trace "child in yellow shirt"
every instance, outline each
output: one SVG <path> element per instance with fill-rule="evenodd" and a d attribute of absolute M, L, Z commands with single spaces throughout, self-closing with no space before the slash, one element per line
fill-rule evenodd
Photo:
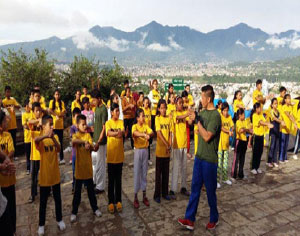
<path fill-rule="evenodd" d="M 119 109 L 119 105 L 114 102 L 111 106 L 111 119 L 107 121 L 105 125 L 105 129 L 107 137 L 107 154 L 108 188 L 108 210 L 110 213 L 114 213 L 114 207 L 116 206 L 117 211 L 120 212 L 122 211 L 122 201 L 121 197 L 122 181 L 122 170 L 124 159 L 124 153 L 123 140 L 125 132 L 124 125 L 123 121 L 119 119 L 120 112 Z"/>
<path fill-rule="evenodd" d="M 167 116 L 170 116 L 171 118 L 172 119 L 174 111 L 176 111 L 176 107 L 175 100 L 176 97 L 175 94 L 170 94 L 170 99 L 169 97 L 170 102 L 167 106 Z"/>
<path fill-rule="evenodd" d="M 142 108 L 144 112 L 145 118 L 145 124 L 147 124 L 151 129 L 151 116 L 152 118 L 151 113 L 151 108 L 150 110 L 151 105 L 150 100 L 148 97 L 144 97 L 143 103 L 143 107 Z M 153 139 L 154 138 L 150 137 L 148 149 L 148 164 L 151 165 L 152 165 L 150 150 L 150 146 L 151 146 Z"/>
<path fill-rule="evenodd" d="M 9 173 L 5 174 L 1 172 L 0 173 L 0 185 L 2 193 L 6 198 L 7 200 L 7 208 L 9 213 L 10 221 L 12 224 L 13 231 L 15 234 L 16 230 L 16 197 L 15 190 L 16 178 L 15 173 Z M 4 111 L 0 111 L 0 148 L 1 152 L 5 154 L 10 160 L 10 162 L 13 162 L 14 153 L 15 151 L 12 137 L 10 133 L 5 131 L 7 128 L 8 122 L 7 116 L 6 116 Z"/>
<path fill-rule="evenodd" d="M 75 177 L 75 188 L 73 200 L 72 205 L 72 213 L 70 219 L 71 223 L 76 221 L 77 219 L 78 208 L 80 204 L 81 200 L 81 192 L 82 184 L 85 182 L 87 189 L 89 201 L 94 214 L 98 217 L 102 216 L 102 214 L 98 208 L 97 201 L 94 189 L 93 182 L 93 175 L 92 162 L 91 151 L 97 151 L 99 147 L 99 144 L 93 145 L 92 139 L 90 135 L 87 131 L 86 117 L 81 114 L 77 116 L 76 121 L 78 129 L 77 133 L 73 134 L 72 140 L 72 144 L 76 149 Z"/>
<path fill-rule="evenodd" d="M 229 142 L 229 137 L 234 135 L 233 134 L 233 129 L 234 125 L 231 117 L 228 113 L 229 109 L 229 106 L 227 102 L 223 102 L 225 103 L 222 103 L 221 112 L 221 123 L 222 123 L 218 152 L 218 163 L 217 180 L 218 178 L 217 187 L 220 188 L 221 186 L 221 179 L 225 183 L 229 185 L 233 184 L 232 183 L 228 178 L 228 164 Z"/>
<path fill-rule="evenodd" d="M 145 122 L 145 116 L 144 111 L 139 107 L 136 114 L 137 123 L 133 125 L 132 130 L 132 134 L 134 142 L 134 148 L 135 146 L 134 153 L 134 191 L 135 195 L 134 200 L 134 207 L 139 208 L 138 194 L 139 190 L 143 190 L 143 202 L 146 206 L 150 205 L 148 200 L 146 196 L 147 174 L 148 164 L 148 149 L 150 137 L 153 136 L 153 132 L 151 128 Z"/>
<path fill-rule="evenodd" d="M 156 155 L 155 183 L 154 200 L 158 203 L 160 203 L 160 199 L 161 195 L 165 200 L 171 200 L 170 196 L 168 195 L 169 173 L 170 155 L 171 151 L 172 133 L 172 122 L 170 118 L 166 115 L 167 105 L 165 100 L 160 99 L 157 106 L 158 107 L 157 114 L 155 121 L 155 125 L 157 134 Z"/>
<path fill-rule="evenodd" d="M 60 144 L 57 135 L 54 135 L 53 128 L 53 118 L 49 115 L 45 115 L 42 119 L 42 128 L 41 135 L 35 138 L 35 144 L 41 156 L 39 178 L 40 192 L 39 222 L 38 235 L 44 235 L 44 228 L 46 219 L 46 215 L 47 201 L 51 190 L 52 190 L 55 203 L 56 220 L 58 226 L 61 231 L 65 229 L 66 225 L 62 219 L 62 214 L 60 180 L 60 174 L 57 156 L 60 150 Z"/>
<path fill-rule="evenodd" d="M 24 146 L 26 158 L 26 165 L 27 175 L 31 174 L 30 173 L 30 159 L 31 145 L 31 141 L 30 130 L 28 125 L 28 121 L 31 119 L 32 115 L 31 110 L 29 106 L 29 99 L 26 99 L 24 104 L 25 110 L 26 111 L 22 113 L 22 122 L 24 133 Z"/>
<path fill-rule="evenodd" d="M 294 155 L 297 155 L 298 151 L 299 153 L 300 145 L 300 103 L 299 101 L 297 108 L 296 118 L 295 118 L 297 125 L 297 133 L 295 141 L 294 150 Z"/>

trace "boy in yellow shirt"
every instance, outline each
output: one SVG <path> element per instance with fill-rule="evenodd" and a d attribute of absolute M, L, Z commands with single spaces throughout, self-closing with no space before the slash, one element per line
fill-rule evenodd
<path fill-rule="evenodd" d="M 12 173 L 0 173 L 0 185 L 2 193 L 6 198 L 7 200 L 7 205 L 8 211 L 10 214 L 10 219 L 12 223 L 14 234 L 16 231 L 16 197 L 15 190 L 16 178 L 15 173 L 11 174 Z M 13 144 L 13 140 L 10 133 L 5 131 L 7 127 L 7 118 L 4 111 L 0 111 L 0 149 L 10 160 L 10 162 L 13 162 L 13 158 L 15 150 Z"/>
<path fill-rule="evenodd" d="M 147 174 L 148 164 L 148 149 L 150 137 L 153 136 L 153 132 L 149 126 L 145 122 L 145 115 L 142 109 L 138 108 L 137 113 L 137 123 L 133 125 L 132 129 L 132 133 L 134 141 L 134 148 L 135 146 L 134 153 L 134 191 L 135 195 L 134 202 L 134 207 L 139 208 L 138 194 L 139 190 L 143 190 L 143 202 L 146 206 L 150 205 L 148 200 L 146 196 Z"/>
<path fill-rule="evenodd" d="M 22 122 L 24 133 L 24 143 L 26 159 L 26 165 L 27 175 L 31 174 L 30 173 L 30 159 L 31 145 L 31 141 L 30 130 L 28 124 L 29 120 L 33 117 L 32 116 L 31 110 L 29 106 L 29 101 L 30 100 L 26 99 L 24 104 L 25 110 L 26 111 L 22 113 Z"/>
<path fill-rule="evenodd" d="M 144 112 L 145 118 L 145 124 L 147 124 L 151 129 L 151 116 L 152 118 L 151 113 L 151 111 L 150 106 L 151 108 L 150 99 L 148 97 L 144 97 L 143 103 L 143 107 L 142 108 Z M 151 155 L 150 154 L 150 147 L 152 143 L 152 136 L 149 141 L 148 152 L 148 164 L 151 165 L 152 165 L 152 161 L 150 159 Z"/>
<path fill-rule="evenodd" d="M 42 128 L 41 135 L 35 138 L 35 144 L 40 154 L 40 170 L 39 174 L 40 196 L 39 218 L 39 222 L 38 235 L 44 235 L 44 228 L 46 219 L 46 215 L 47 201 L 51 190 L 52 190 L 55 203 L 56 220 L 58 226 L 61 231 L 65 229 L 66 225 L 62 219 L 62 214 L 60 180 L 60 174 L 57 156 L 60 150 L 60 144 L 57 135 L 54 135 L 53 126 L 53 118 L 49 115 L 45 115 L 42 119 Z"/>
<path fill-rule="evenodd" d="M 115 205 L 118 212 L 122 211 L 122 201 L 121 197 L 122 179 L 122 170 L 124 158 L 124 154 L 123 139 L 125 133 L 123 121 L 119 119 L 120 112 L 119 109 L 119 105 L 114 102 L 111 106 L 111 119 L 107 121 L 105 125 L 105 129 L 107 137 L 107 158 L 108 180 L 108 198 L 109 200 L 108 211 L 113 214 Z"/>
<path fill-rule="evenodd" d="M 72 144 L 76 149 L 75 177 L 75 190 L 72 205 L 72 213 L 70 219 L 71 223 L 76 221 L 77 217 L 78 210 L 81 200 L 81 190 L 83 182 L 85 182 L 87 189 L 89 201 L 93 211 L 96 216 L 99 217 L 103 215 L 98 208 L 97 201 L 94 189 L 93 182 L 93 175 L 92 162 L 91 151 L 97 151 L 99 147 L 99 143 L 94 146 L 90 133 L 86 132 L 87 128 L 86 117 L 81 114 L 77 116 L 76 121 L 78 129 L 77 133 L 73 134 L 72 140 Z"/>

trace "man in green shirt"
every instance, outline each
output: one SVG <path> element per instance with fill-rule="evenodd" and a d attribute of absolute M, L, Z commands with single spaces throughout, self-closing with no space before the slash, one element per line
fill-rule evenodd
<path fill-rule="evenodd" d="M 106 164 L 105 166 L 106 158 L 106 147 L 107 139 L 105 133 L 105 123 L 108 118 L 107 108 L 103 103 L 101 97 L 101 91 L 95 88 L 92 92 L 92 98 L 94 103 L 96 107 L 94 117 L 94 126 L 93 143 L 99 144 L 99 148 L 97 152 L 93 152 L 93 158 L 95 158 L 95 163 L 93 173 L 94 177 L 93 178 L 96 185 L 95 189 L 95 193 L 98 194 L 103 193 L 104 191 L 106 179 Z"/>
<path fill-rule="evenodd" d="M 208 202 L 210 209 L 210 221 L 205 227 L 210 230 L 215 228 L 218 223 L 217 196 L 216 198 L 217 180 L 218 154 L 217 156 L 219 140 L 221 129 L 221 118 L 218 111 L 215 108 L 213 103 L 214 99 L 214 95 L 213 86 L 207 85 L 201 88 L 201 100 L 204 110 L 200 112 L 196 118 L 195 114 L 191 119 L 195 119 L 196 124 L 197 123 L 199 132 L 198 147 L 194 165 L 191 190 L 192 190 L 184 219 L 178 219 L 178 221 L 181 225 L 190 230 L 193 230 L 202 186 L 205 185 L 207 194 Z"/>

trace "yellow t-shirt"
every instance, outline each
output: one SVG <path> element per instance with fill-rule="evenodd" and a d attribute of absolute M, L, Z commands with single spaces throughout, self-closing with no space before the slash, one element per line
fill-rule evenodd
<path fill-rule="evenodd" d="M 59 117 L 57 120 L 56 116 L 52 116 L 53 120 L 53 125 L 54 129 L 63 129 L 64 127 L 64 121 L 63 117 Z M 62 115 L 63 112 L 65 112 L 65 105 L 63 101 L 61 101 L 62 110 L 61 108 L 60 110 L 59 103 L 57 102 L 56 101 L 54 113 L 58 116 Z M 53 100 L 51 100 L 49 104 L 49 109 L 51 109 L 52 111 Z"/>
<path fill-rule="evenodd" d="M 261 136 L 263 136 L 265 132 L 265 130 L 264 126 L 259 124 L 260 120 L 261 121 L 265 122 L 266 121 L 262 113 L 258 115 L 259 114 L 254 113 L 253 116 L 252 120 L 253 122 L 253 131 L 254 135 Z"/>
<path fill-rule="evenodd" d="M 256 89 L 255 91 L 254 89 L 253 96 L 253 105 L 259 101 L 256 99 L 258 96 L 263 96 L 263 93 L 260 91 Z"/>
<path fill-rule="evenodd" d="M 132 135 L 133 137 L 133 133 L 136 131 L 150 135 L 153 132 L 151 128 L 146 124 L 144 124 L 141 126 L 138 124 L 134 124 L 132 127 Z M 149 141 L 142 137 L 134 137 L 134 147 L 137 149 L 143 149 L 148 148 L 149 144 Z"/>
<path fill-rule="evenodd" d="M 81 100 L 85 97 L 88 97 L 89 99 L 90 104 L 92 102 L 91 99 L 92 99 L 91 95 L 87 94 L 87 95 L 82 94 L 80 98 L 81 103 L 83 101 Z"/>
<path fill-rule="evenodd" d="M 239 108 L 237 105 L 243 105 L 241 106 L 245 107 L 243 101 L 241 100 L 235 99 L 234 102 L 233 106 L 234 110 L 234 113 L 236 113 Z"/>
<path fill-rule="evenodd" d="M 190 120 L 187 117 L 184 119 L 177 120 L 176 117 L 178 116 L 182 116 L 187 114 L 187 111 L 174 111 L 172 120 L 174 124 L 174 132 L 173 147 L 174 149 L 178 149 L 187 148 L 187 130 L 186 121 Z"/>
<path fill-rule="evenodd" d="M 31 129 L 30 133 L 31 139 L 31 149 L 30 160 L 37 161 L 41 160 L 40 159 L 40 153 L 37 148 L 34 140 L 35 138 L 41 135 L 41 131 L 32 131 Z"/>
<path fill-rule="evenodd" d="M 58 162 L 57 153 L 55 145 L 52 139 L 50 138 L 46 138 L 39 143 L 39 147 L 38 152 L 39 150 L 41 159 L 40 161 L 39 182 L 40 187 L 41 186 L 52 186 L 57 184 L 60 183 L 60 174 Z M 54 136 L 54 137 L 59 144 L 59 140 L 57 135 Z"/>
<path fill-rule="evenodd" d="M 277 108 L 279 112 L 281 112 L 282 106 L 282 102 L 283 98 L 280 96 L 278 96 L 277 99 L 278 104 L 278 108 Z"/>
<path fill-rule="evenodd" d="M 157 91 L 153 89 L 152 92 L 152 97 L 156 102 L 157 103 L 152 103 L 151 106 L 151 113 L 152 115 L 156 115 L 157 108 L 158 102 L 159 101 L 161 97 L 159 91 Z"/>
<path fill-rule="evenodd" d="M 228 150 L 229 148 L 229 134 L 222 131 L 221 131 L 219 143 L 219 150 Z M 234 124 L 230 115 L 227 116 L 229 117 L 226 117 L 221 114 L 221 119 L 222 127 L 228 130 L 232 129 L 234 125 Z"/>
<path fill-rule="evenodd" d="M 22 124 L 23 126 L 26 125 L 28 126 L 28 121 L 32 119 L 32 112 L 28 112 L 24 111 L 26 112 L 22 113 Z M 30 129 L 25 129 L 24 127 L 24 143 L 30 143 L 31 141 Z"/>
<path fill-rule="evenodd" d="M 281 132 L 285 134 L 289 134 L 291 132 L 292 126 L 292 122 L 286 114 L 287 111 L 290 115 L 293 115 L 292 112 L 293 107 L 290 104 L 289 106 L 285 104 L 285 105 L 282 106 L 281 113 L 281 117 L 284 122 L 285 122 L 285 127 L 281 126 Z"/>
<path fill-rule="evenodd" d="M 0 148 L 2 152 L 3 152 L 7 155 L 11 152 L 16 151 L 14 150 L 13 141 L 11 135 L 9 132 L 2 132 L 4 133 L 0 134 Z M 3 175 L 0 171 L 0 187 L 7 187 L 15 184 L 16 182 L 16 178 L 15 174 L 11 175 Z"/>
<path fill-rule="evenodd" d="M 125 96 L 125 91 L 124 89 L 121 93 L 120 98 L 121 96 L 121 98 Z M 130 96 L 132 97 L 132 92 L 130 92 Z"/>
<path fill-rule="evenodd" d="M 42 95 L 40 98 L 39 104 L 40 103 L 41 108 L 44 110 L 46 110 L 46 106 L 45 99 Z M 33 103 L 33 99 L 30 97 L 29 101 L 31 105 Z"/>
<path fill-rule="evenodd" d="M 244 121 L 238 120 L 237 119 L 236 126 L 236 139 L 238 140 L 247 141 L 246 133 L 240 133 L 238 132 L 242 129 L 248 129 L 248 124 L 247 120 L 242 120 Z"/>
<path fill-rule="evenodd" d="M 91 155 L 91 151 L 86 149 L 84 144 L 77 144 L 79 145 L 75 145 L 76 151 L 75 173 L 75 178 L 78 179 L 82 180 L 89 179 L 93 178 L 92 159 Z M 78 132 L 74 134 L 73 135 L 72 140 L 76 140 L 78 139 L 82 141 L 87 142 L 92 145 L 93 144 L 92 139 L 89 133 L 82 133 Z"/>
<path fill-rule="evenodd" d="M 18 102 L 12 97 L 10 97 L 10 99 L 5 98 L 5 99 L 2 100 L 3 105 L 8 111 L 10 115 L 10 119 L 8 123 L 8 127 L 7 128 L 8 130 L 15 129 L 17 128 L 16 117 L 15 111 L 12 111 L 7 107 L 12 106 L 20 106 Z"/>
<path fill-rule="evenodd" d="M 123 138 L 111 137 L 107 136 L 107 163 L 123 163 L 124 159 L 124 153 L 123 142 Z M 105 123 L 106 136 L 109 130 L 115 131 L 119 131 L 118 130 L 124 131 L 124 124 L 122 120 L 119 120 L 115 121 L 112 119 L 111 119 Z"/>
<path fill-rule="evenodd" d="M 160 131 L 167 142 L 169 141 L 170 134 L 172 130 L 172 123 L 171 119 L 167 116 L 166 117 L 160 116 L 156 116 L 155 121 L 156 132 Z M 167 154 L 167 149 L 162 140 L 157 137 L 156 152 L 156 156 L 159 157 L 170 157 L 170 154 Z"/>
<path fill-rule="evenodd" d="M 150 108 L 144 109 L 146 108 L 141 108 L 144 110 L 145 118 L 145 122 L 150 128 L 151 126 L 151 112 Z"/>
<path fill-rule="evenodd" d="M 194 124 L 194 150 L 195 148 L 194 153 L 196 156 L 198 145 L 198 134 L 199 136 L 198 131 L 198 125 L 196 124 Z"/>
<path fill-rule="evenodd" d="M 191 107 L 194 103 L 193 96 L 190 94 L 188 94 L 189 104 Z"/>
<path fill-rule="evenodd" d="M 300 108 L 297 112 L 296 119 L 298 129 L 300 129 Z"/>
<path fill-rule="evenodd" d="M 74 108 L 79 108 L 81 111 L 81 107 L 80 103 L 75 100 L 74 100 L 71 105 L 71 112 L 73 112 Z"/>
<path fill-rule="evenodd" d="M 175 104 L 171 104 L 171 103 L 167 105 L 167 112 L 166 113 L 168 117 L 171 113 L 172 116 L 173 114 L 176 110 L 176 105 Z"/>

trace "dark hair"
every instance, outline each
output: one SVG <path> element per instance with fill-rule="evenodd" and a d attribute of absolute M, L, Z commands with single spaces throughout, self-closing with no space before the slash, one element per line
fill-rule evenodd
<path fill-rule="evenodd" d="M 11 90 L 11 87 L 7 85 L 7 87 L 6 85 L 4 91 Z"/>
<path fill-rule="evenodd" d="M 136 116 L 134 122 L 136 125 L 137 121 L 137 120 L 141 113 L 144 113 L 144 110 L 140 108 L 138 108 L 136 112 Z"/>
<path fill-rule="evenodd" d="M 46 125 L 50 119 L 54 120 L 53 119 L 51 115 L 44 115 L 42 118 L 42 125 Z"/>
<path fill-rule="evenodd" d="M 115 109 L 119 108 L 119 104 L 115 103 L 111 103 L 111 111 L 112 113 Z"/>
<path fill-rule="evenodd" d="M 83 97 L 82 102 L 83 105 L 90 102 L 88 97 Z"/>
<path fill-rule="evenodd" d="M 260 79 L 259 78 L 256 82 L 256 86 L 260 84 L 262 84 L 262 80 Z"/>
<path fill-rule="evenodd" d="M 239 120 L 240 115 L 244 114 L 245 112 L 243 108 L 239 108 L 236 113 L 237 120 L 238 118 Z"/>
<path fill-rule="evenodd" d="M 186 84 L 185 87 L 186 89 L 186 87 L 190 87 L 190 84 Z"/>
<path fill-rule="evenodd" d="M 81 114 L 81 110 L 77 107 L 75 107 L 72 112 L 73 117 L 74 116 L 78 114 Z"/>
<path fill-rule="evenodd" d="M 221 99 L 219 99 L 216 105 L 217 110 L 218 108 L 219 107 L 217 106 L 222 105 L 222 103 L 223 103 Z"/>
<path fill-rule="evenodd" d="M 289 97 L 291 98 L 290 94 L 285 94 L 285 95 L 282 101 L 282 105 L 285 105 L 286 104 L 285 100 Z"/>
<path fill-rule="evenodd" d="M 140 93 L 139 91 L 139 98 L 142 94 L 143 95 L 145 94 L 141 91 Z"/>
<path fill-rule="evenodd" d="M 33 95 L 37 93 L 41 94 L 40 93 L 40 90 L 38 89 L 33 89 L 32 91 Z"/>
<path fill-rule="evenodd" d="M 4 120 L 6 116 L 6 115 L 4 111 L 0 110 L 0 123 L 2 126 L 2 123 Z"/>
<path fill-rule="evenodd" d="M 152 82 L 152 86 L 154 82 L 158 83 L 157 79 L 154 79 Z"/>
<path fill-rule="evenodd" d="M 229 110 L 229 104 L 227 102 L 223 102 L 225 103 L 222 103 L 221 110 L 222 111 L 226 109 L 227 107 Z"/>
<path fill-rule="evenodd" d="M 200 100 L 199 102 L 198 111 L 199 113 L 201 109 L 202 111 L 203 107 L 202 102 Z"/>
<path fill-rule="evenodd" d="M 83 85 L 83 89 L 86 89 L 84 88 L 88 89 L 88 86 L 87 85 Z"/>
<path fill-rule="evenodd" d="M 129 80 L 125 80 L 124 83 L 124 85 L 129 84 Z"/>
<path fill-rule="evenodd" d="M 157 114 L 156 112 L 157 116 L 160 116 L 160 111 L 159 110 L 161 105 L 164 104 L 165 104 L 166 108 L 167 106 L 167 104 L 165 100 L 164 99 L 160 99 L 157 106 Z"/>
<path fill-rule="evenodd" d="M 214 100 L 215 94 L 212 86 L 210 85 L 205 85 L 207 86 L 203 86 L 201 89 L 201 91 L 205 93 L 206 97 L 207 97 L 211 98 L 211 102 L 215 101 Z"/>
<path fill-rule="evenodd" d="M 174 85 L 171 83 L 168 84 L 168 89 L 172 88 L 173 87 L 174 89 Z"/>
<path fill-rule="evenodd" d="M 180 96 L 177 96 L 175 99 L 175 104 L 177 104 L 177 103 L 180 99 L 184 99 Z"/>
<path fill-rule="evenodd" d="M 151 103 L 150 99 L 146 96 L 145 98 L 144 96 L 143 102 L 143 104 L 145 100 L 148 100 L 149 102 L 149 109 L 151 107 Z"/>
<path fill-rule="evenodd" d="M 237 98 L 237 96 L 240 92 L 241 94 L 241 90 L 236 90 L 238 91 L 235 91 L 233 100 L 233 104 L 234 102 Z"/>
<path fill-rule="evenodd" d="M 131 90 L 130 87 L 126 87 L 125 90 L 125 95 L 129 89 L 129 92 Z"/>
<path fill-rule="evenodd" d="M 281 86 L 279 90 L 280 93 L 284 91 L 288 91 L 287 90 L 284 86 Z"/>
<path fill-rule="evenodd" d="M 36 107 L 41 108 L 41 106 L 39 102 L 34 102 L 32 105 L 32 109 L 33 113 Z"/>
<path fill-rule="evenodd" d="M 52 100 L 52 102 L 53 100 L 51 109 L 53 112 L 56 108 L 56 101 L 54 96 Z M 58 100 L 60 110 L 62 110 L 62 102 L 60 98 Z M 59 90 L 57 88 L 54 92 L 54 95 L 57 91 L 59 94 Z"/>
<path fill-rule="evenodd" d="M 184 97 L 188 97 L 188 92 L 185 90 L 184 90 L 181 95 L 182 99 Z"/>
<path fill-rule="evenodd" d="M 112 104 L 115 97 L 117 97 L 119 96 L 115 93 L 114 93 L 110 96 L 110 100 L 111 104 Z"/>
<path fill-rule="evenodd" d="M 28 98 L 26 98 L 24 102 L 24 107 L 26 107 L 30 102 Z"/>
<path fill-rule="evenodd" d="M 276 99 L 278 98 L 272 98 L 271 102 L 271 106 L 272 108 L 273 103 L 278 100 Z"/>
<path fill-rule="evenodd" d="M 82 114 L 79 114 L 76 119 L 76 122 L 78 125 L 81 120 L 86 120 L 86 116 Z"/>
<path fill-rule="evenodd" d="M 93 89 L 91 93 L 92 98 L 100 99 L 102 97 L 101 94 L 100 90 L 98 89 Z"/>
<path fill-rule="evenodd" d="M 257 109 L 261 107 L 261 104 L 258 102 L 256 102 L 253 106 L 253 110 L 252 108 L 250 118 L 252 124 L 253 115 L 256 111 Z"/>

